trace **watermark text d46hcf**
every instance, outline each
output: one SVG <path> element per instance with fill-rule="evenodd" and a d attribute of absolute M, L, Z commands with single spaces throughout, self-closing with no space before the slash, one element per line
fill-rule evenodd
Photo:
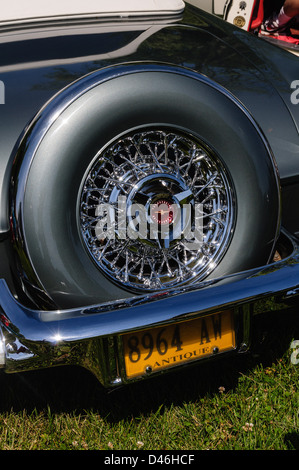
<path fill-rule="evenodd" d="M 291 103 L 295 105 L 299 104 L 299 80 L 295 80 L 291 82 L 291 86 L 290 86 L 292 90 L 294 90 L 291 94 L 290 100 L 291 98 Z"/>

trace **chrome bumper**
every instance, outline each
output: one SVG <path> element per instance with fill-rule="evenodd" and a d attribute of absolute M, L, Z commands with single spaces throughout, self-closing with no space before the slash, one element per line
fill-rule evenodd
<path fill-rule="evenodd" d="M 9 373 L 63 365 L 80 365 L 91 371 L 104 386 L 112 386 L 128 382 L 125 372 L 121 337 L 124 333 L 199 317 L 215 312 L 219 312 L 230 309 L 234 311 L 237 343 L 237 352 L 247 350 L 250 344 L 252 318 L 261 313 L 286 310 L 299 301 L 299 248 L 295 246 L 291 256 L 284 260 L 267 266 L 227 277 L 155 295 L 138 296 L 131 299 L 76 309 L 56 311 L 40 311 L 28 309 L 16 301 L 10 292 L 5 281 L 0 279 L 0 365 Z"/>

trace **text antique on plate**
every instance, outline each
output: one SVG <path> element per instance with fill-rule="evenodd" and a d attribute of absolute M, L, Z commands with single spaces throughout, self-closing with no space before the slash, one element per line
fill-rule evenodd
<path fill-rule="evenodd" d="M 233 323 L 233 316 L 232 311 L 224 311 L 226 312 L 217 313 L 196 319 L 141 331 L 132 332 L 124 335 L 123 339 L 126 374 L 127 378 L 131 378 L 168 368 L 185 362 L 189 362 L 213 354 L 215 351 L 222 352 L 230 350 L 235 347 L 235 337 Z"/>

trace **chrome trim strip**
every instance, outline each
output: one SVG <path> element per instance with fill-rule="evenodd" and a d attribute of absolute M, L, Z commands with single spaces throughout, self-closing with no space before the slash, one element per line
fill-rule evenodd
<path fill-rule="evenodd" d="M 58 93 L 47 103 L 43 107 L 30 124 L 22 137 L 18 148 L 16 152 L 15 165 L 12 172 L 12 191 L 10 203 L 10 213 L 13 226 L 15 243 L 19 242 L 18 250 L 22 252 L 32 272 L 26 272 L 26 282 L 32 285 L 33 289 L 39 289 L 45 296 L 45 301 L 51 306 L 51 299 L 47 298 L 47 294 L 41 283 L 32 263 L 23 233 L 24 207 L 24 198 L 28 173 L 37 149 L 45 135 L 60 114 L 77 99 L 85 93 L 100 84 L 123 75 L 145 72 L 162 72 L 183 75 L 207 84 L 224 95 L 243 111 L 260 136 L 270 156 L 276 180 L 278 193 L 280 193 L 280 187 L 278 171 L 272 151 L 261 129 L 250 113 L 234 95 L 210 79 L 191 70 L 163 63 L 156 64 L 132 63 L 126 63 L 105 68 L 77 80 Z M 277 216 L 277 230 L 273 242 L 273 249 L 279 235 L 281 207 Z"/>
<path fill-rule="evenodd" d="M 210 313 L 233 309 L 238 313 L 240 322 L 242 316 L 248 318 L 248 311 L 253 315 L 291 308 L 299 295 L 299 249 L 297 245 L 290 257 L 277 263 L 216 280 L 203 282 L 195 286 L 171 290 L 167 292 L 136 297 L 132 299 L 82 308 L 58 311 L 42 311 L 29 309 L 16 301 L 10 292 L 4 279 L 0 279 L 0 303 L 3 312 L 0 316 L 0 334 L 5 340 L 5 371 L 10 372 L 22 371 L 64 364 L 81 365 L 94 373 L 105 386 L 126 382 L 126 375 L 117 376 L 117 359 L 122 363 L 122 357 L 117 358 L 115 343 L 122 333 L 175 322 L 186 319 L 197 318 Z M 265 312 L 265 300 L 272 305 Z M 3 366 L 3 344 L 0 362 Z M 238 345 L 241 352 L 243 340 Z M 111 372 L 113 363 L 114 372 Z M 246 341 L 248 336 L 245 331 Z"/>

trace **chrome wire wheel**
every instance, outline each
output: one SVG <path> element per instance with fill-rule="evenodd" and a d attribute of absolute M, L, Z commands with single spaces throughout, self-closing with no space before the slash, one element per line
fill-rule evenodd
<path fill-rule="evenodd" d="M 79 223 L 83 242 L 89 254 L 100 270 L 116 283 L 135 291 L 157 291 L 204 279 L 216 268 L 229 246 L 235 221 L 234 190 L 227 171 L 218 155 L 203 142 L 193 136 L 175 129 L 161 129 L 148 129 L 131 132 L 111 143 L 97 154 L 82 183 L 79 205 Z"/>

